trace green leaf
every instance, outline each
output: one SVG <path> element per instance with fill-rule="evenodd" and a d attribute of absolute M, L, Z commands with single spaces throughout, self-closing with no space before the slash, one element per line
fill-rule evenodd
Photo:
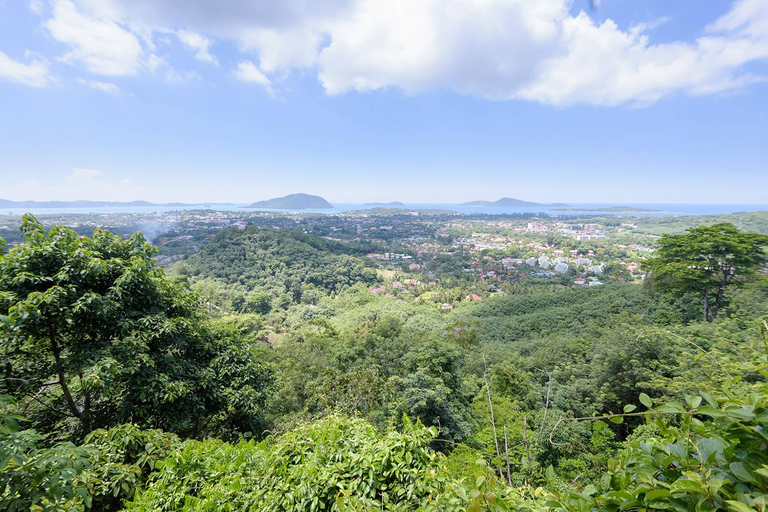
<path fill-rule="evenodd" d="M 686 412 L 686 411 L 682 404 L 673 400 L 672 402 L 668 402 L 664 404 L 657 408 L 657 412 L 677 414 L 682 414 Z"/>
<path fill-rule="evenodd" d="M 696 409 L 701 404 L 702 398 L 701 396 L 692 396 L 686 395 L 685 398 L 687 405 L 692 409 Z"/>
<path fill-rule="evenodd" d="M 755 512 L 755 509 L 752 508 L 739 501 L 731 500 L 726 500 L 726 506 L 729 511 L 734 512 Z"/>
<path fill-rule="evenodd" d="M 710 406 L 703 406 L 697 409 L 697 414 L 701 414 L 709 416 L 715 418 L 725 417 L 726 413 L 720 410 Z"/>
<path fill-rule="evenodd" d="M 653 408 L 652 402 L 650 398 L 647 394 L 643 393 L 640 393 L 639 398 L 639 400 L 646 408 L 651 409 Z"/>
<path fill-rule="evenodd" d="M 636 405 L 632 404 L 626 404 L 623 409 L 624 413 L 629 413 L 633 411 L 637 408 Z"/>
<path fill-rule="evenodd" d="M 734 462 L 729 465 L 729 468 L 732 474 L 737 477 L 740 481 L 745 482 L 756 484 L 757 482 L 743 463 L 739 462 Z"/>
<path fill-rule="evenodd" d="M 672 485 L 670 489 L 672 493 L 690 493 L 707 494 L 707 490 L 702 483 L 697 481 L 686 479 L 677 479 Z"/>
<path fill-rule="evenodd" d="M 700 396 L 711 406 L 716 408 L 718 405 L 717 401 L 708 393 L 704 392 L 699 392 Z"/>
<path fill-rule="evenodd" d="M 646 502 L 661 498 L 666 498 L 671 496 L 671 492 L 665 489 L 657 489 L 646 493 L 645 498 Z"/>

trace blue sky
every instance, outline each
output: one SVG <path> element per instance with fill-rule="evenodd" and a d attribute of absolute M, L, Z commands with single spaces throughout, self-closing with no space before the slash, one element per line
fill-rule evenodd
<path fill-rule="evenodd" d="M 768 203 L 768 3 L 763 0 L 717 1 L 603 0 L 595 7 L 582 0 L 261 0 L 0 0 L 0 198 L 48 200 L 94 199 L 205 202 L 247 202 L 297 192 L 319 194 L 333 202 L 457 202 L 506 196 L 536 201 L 627 203 Z"/>

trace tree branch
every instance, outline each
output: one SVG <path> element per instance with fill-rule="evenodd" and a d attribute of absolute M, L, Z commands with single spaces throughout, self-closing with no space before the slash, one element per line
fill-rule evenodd
<path fill-rule="evenodd" d="M 70 411 L 76 418 L 81 418 L 82 413 L 74 401 L 68 386 L 60 356 L 61 350 L 57 342 L 52 324 L 48 321 L 48 330 L 51 349 L 54 357 L 56 370 L 58 377 L 58 382 L 60 385 Z"/>

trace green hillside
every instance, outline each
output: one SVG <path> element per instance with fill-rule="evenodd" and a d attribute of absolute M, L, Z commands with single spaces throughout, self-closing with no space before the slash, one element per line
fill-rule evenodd
<path fill-rule="evenodd" d="M 262 229 L 249 225 L 243 230 L 233 228 L 221 231 L 210 243 L 184 261 L 175 264 L 171 272 L 187 277 L 201 289 L 208 287 L 231 297 L 233 293 L 246 294 L 256 291 L 263 291 L 273 295 L 287 294 L 293 302 L 299 302 L 310 295 L 316 300 L 318 294 L 336 293 L 357 283 L 373 283 L 377 281 L 375 269 L 368 266 L 372 263 L 364 257 L 368 248 L 362 245 L 354 245 L 342 243 L 297 231 Z"/>

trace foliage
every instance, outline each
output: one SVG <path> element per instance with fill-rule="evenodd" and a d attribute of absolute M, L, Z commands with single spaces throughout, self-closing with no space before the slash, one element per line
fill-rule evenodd
<path fill-rule="evenodd" d="M 96 230 L 90 239 L 60 226 L 47 231 L 29 214 L 22 223 L 27 242 L 0 256 L 0 314 L 7 315 L 7 321 L 0 325 L 0 334 L 5 340 L 1 348 L 7 374 L 1 383 L 5 390 L 23 402 L 38 429 L 65 437 L 73 419 L 75 435 L 82 435 L 96 428 L 130 422 L 195 436 L 211 428 L 232 428 L 245 432 L 257 427 L 260 407 L 264 404 L 272 374 L 267 367 L 252 361 L 249 347 L 234 338 L 231 332 L 212 329 L 200 315 L 197 298 L 182 285 L 167 280 L 151 259 L 154 250 L 139 233 L 125 241 L 107 231 Z"/>
<path fill-rule="evenodd" d="M 176 450 L 181 442 L 177 436 L 158 430 L 144 430 L 130 424 L 125 424 L 106 430 L 101 429 L 90 433 L 84 440 L 84 445 L 89 452 L 89 468 L 77 477 L 76 482 L 89 491 L 91 498 L 91 509 L 101 511 L 122 510 L 124 501 L 132 498 L 138 488 L 143 487 L 151 473 L 172 451 Z"/>
<path fill-rule="evenodd" d="M 430 510 L 462 510 L 470 503 L 488 501 L 488 496 L 473 496 L 470 490 L 443 473 L 444 459 L 428 447 L 438 431 L 404 420 L 403 432 L 390 430 L 383 434 L 362 420 L 331 416 L 321 421 L 301 427 L 276 439 L 256 444 L 252 441 L 231 445 L 215 441 L 191 442 L 183 450 L 168 458 L 152 478 L 149 487 L 127 506 L 127 510 L 145 511 L 172 510 L 257 510 L 268 511 L 291 510 L 412 510 L 418 508 Z M 484 485 L 488 474 L 481 467 L 477 482 L 487 492 L 504 492 L 496 485 Z"/>
<path fill-rule="evenodd" d="M 607 281 L 604 287 L 574 287 L 570 278 L 523 279 L 496 285 L 461 270 L 473 253 L 439 254 L 419 278 L 437 280 L 434 286 L 401 278 L 409 264 L 390 261 L 398 270 L 380 274 L 405 286 L 386 284 L 387 294 L 370 291 L 363 244 L 343 244 L 297 231 L 227 229 L 197 255 L 176 265 L 177 280 L 168 280 L 151 260 L 153 249 L 138 237 L 125 241 L 96 230 L 92 238 L 79 238 L 60 227 L 45 233 L 27 218 L 30 242 L 0 255 L 2 301 L 0 324 L 4 365 L 0 385 L 20 401 L 8 406 L 0 439 L 0 496 L 26 511 L 35 506 L 57 510 L 345 510 L 627 510 L 660 508 L 680 510 L 762 510 L 768 472 L 766 456 L 768 309 L 768 279 L 740 271 L 712 323 L 698 318 L 705 299 L 686 287 L 653 288 Z M 42 314 L 49 314 L 62 339 L 61 364 L 77 409 L 85 409 L 85 391 L 90 392 L 90 428 L 49 409 L 66 403 Z M 40 432 L 18 429 L 18 413 L 23 413 Z M 84 436 L 80 446 L 61 442 L 74 430 Z M 564 248 L 581 245 L 558 235 L 550 243 Z M 522 242 L 506 252 L 527 257 L 530 248 Z M 481 253 L 489 265 L 505 253 L 495 250 Z M 133 282 L 142 293 L 114 293 Z M 24 491 L 32 480 L 42 483 L 33 495 Z M 328 223 L 320 220 L 321 233 L 334 237 Z M 482 295 L 482 301 L 461 300 L 472 292 Z M 207 298 L 188 292 L 188 281 Z M 56 282 L 67 292 L 54 297 Z"/>
<path fill-rule="evenodd" d="M 660 509 L 712 511 L 717 510 L 743 511 L 764 510 L 768 499 L 768 456 L 765 451 L 768 422 L 768 390 L 764 387 L 763 392 L 742 397 L 717 399 L 706 393 L 686 397 L 685 405 L 677 401 L 668 402 L 654 409 L 647 395 L 639 399 L 650 408 L 643 415 L 658 428 L 659 435 L 630 442 L 618 458 L 609 461 L 610 470 L 600 477 L 595 485 L 588 485 L 580 492 L 555 492 L 556 499 L 546 502 L 546 506 L 560 510 L 581 511 L 597 510 Z"/>
<path fill-rule="evenodd" d="M 89 457 L 94 453 L 92 449 L 75 446 L 71 443 L 60 443 L 50 448 L 41 447 L 41 437 L 31 430 L 19 431 L 20 417 L 10 413 L 11 397 L 0 397 L 0 480 L 0 509 L 12 512 L 19 511 L 40 510 L 49 512 L 81 509 L 90 504 L 91 500 L 87 488 L 78 481 L 80 475 L 90 467 Z"/>
<path fill-rule="evenodd" d="M 215 282 L 210 292 L 213 296 L 230 297 L 230 306 L 244 312 L 266 313 L 271 309 L 266 292 L 274 296 L 284 293 L 289 301 L 300 304 L 305 293 L 309 294 L 307 298 L 316 301 L 315 291 L 338 292 L 358 282 L 373 283 L 377 281 L 375 270 L 366 266 L 367 262 L 360 258 L 366 253 L 366 247 L 346 244 L 307 234 L 300 231 L 277 231 L 273 229 L 261 229 L 249 224 L 244 230 L 233 228 L 221 231 L 212 242 L 182 263 L 176 265 L 175 270 L 182 275 L 191 276 L 195 282 L 208 278 Z M 234 286 L 246 296 L 244 300 L 216 288 L 223 288 L 222 283 L 228 287 Z"/>
<path fill-rule="evenodd" d="M 711 321 L 716 317 L 722 305 L 725 290 L 753 272 L 766 261 L 767 257 L 764 246 L 768 245 L 768 235 L 741 232 L 730 223 L 721 223 L 710 226 L 702 226 L 688 229 L 687 234 L 681 235 L 664 234 L 658 241 L 659 248 L 655 257 L 645 262 L 644 267 L 653 272 L 656 280 L 661 286 L 695 291 L 703 297 L 705 319 Z"/>

